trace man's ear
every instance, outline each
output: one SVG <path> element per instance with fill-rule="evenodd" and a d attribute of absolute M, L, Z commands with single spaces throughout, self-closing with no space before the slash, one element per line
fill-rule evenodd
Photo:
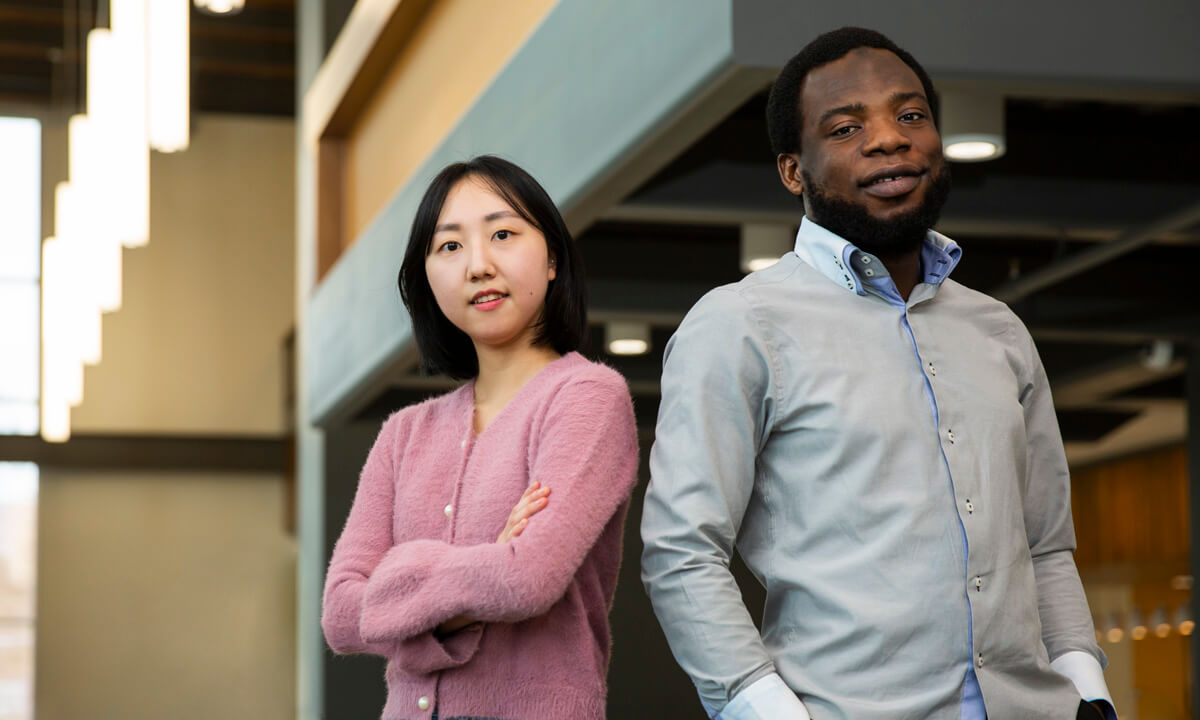
<path fill-rule="evenodd" d="M 787 190 L 793 194 L 799 196 L 803 194 L 803 180 L 798 155 L 791 153 L 777 155 L 777 167 L 781 181 Z"/>

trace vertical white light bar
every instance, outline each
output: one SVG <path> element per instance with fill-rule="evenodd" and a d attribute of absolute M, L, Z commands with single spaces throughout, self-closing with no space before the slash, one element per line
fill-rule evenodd
<path fill-rule="evenodd" d="M 112 220 L 111 208 L 120 206 L 122 189 L 112 177 L 122 157 L 110 140 L 120 135 L 122 119 L 120 101 L 120 66 L 114 39 L 109 29 L 98 28 L 89 32 L 87 40 L 87 122 L 79 148 L 83 157 L 76 158 L 76 142 L 71 139 L 71 181 L 81 187 L 89 199 L 87 204 L 94 208 L 102 209 L 103 213 L 95 215 L 89 229 L 100 257 L 97 268 L 99 306 L 104 313 L 120 309 L 122 286 L 122 243 Z"/>
<path fill-rule="evenodd" d="M 174 152 L 187 149 L 189 141 L 189 23 L 190 5 L 188 0 L 154 0 L 149 4 L 148 59 L 149 83 L 149 143 L 153 149 L 163 152 Z"/>
<path fill-rule="evenodd" d="M 64 442 L 70 437 L 70 407 L 73 400 L 82 393 L 82 368 L 71 337 L 71 317 L 69 303 L 65 302 L 68 296 L 69 280 L 64 276 L 63 249 L 58 239 L 51 237 L 43 243 L 42 276 L 42 326 L 43 362 L 41 404 L 41 436 L 49 442 Z"/>
<path fill-rule="evenodd" d="M 111 169 L 118 175 L 111 180 L 120 188 L 118 236 L 126 247 L 137 247 L 147 244 L 149 236 L 149 149 L 147 131 L 147 8 L 145 0 L 112 0 L 110 7 L 112 34 L 117 46 L 120 69 L 115 83 L 120 93 L 121 123 L 111 129 L 118 134 L 114 139 L 121 156 L 118 165 Z"/>
<path fill-rule="evenodd" d="M 43 280 L 49 277 L 56 291 L 55 302 L 60 304 L 63 314 L 58 320 L 67 324 L 69 328 L 67 338 L 73 345 L 72 350 L 81 363 L 96 364 L 100 359 L 101 329 L 100 311 L 95 300 L 94 288 L 89 278 L 93 271 L 90 266 L 91 254 L 85 229 L 87 225 L 86 206 L 82 205 L 83 195 L 72 184 L 64 182 L 56 185 L 55 200 L 55 223 L 57 253 L 50 268 L 43 267 Z"/>

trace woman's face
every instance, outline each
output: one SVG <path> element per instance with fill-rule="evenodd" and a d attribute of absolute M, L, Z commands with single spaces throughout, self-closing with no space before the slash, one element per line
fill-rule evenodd
<path fill-rule="evenodd" d="M 449 191 L 440 213 L 425 264 L 428 280 L 439 307 L 450 321 L 469 336 L 476 345 L 499 348 L 522 343 L 531 345 L 535 334 L 533 328 L 541 318 L 549 282 L 555 278 L 555 270 L 543 234 L 526 221 L 482 180 L 468 176 L 460 181 Z"/>

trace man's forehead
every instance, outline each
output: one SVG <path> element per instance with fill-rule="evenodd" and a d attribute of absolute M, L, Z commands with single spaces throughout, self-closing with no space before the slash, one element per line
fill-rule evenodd
<path fill-rule="evenodd" d="M 813 69 L 806 76 L 801 86 L 800 101 L 806 123 L 820 117 L 826 110 L 844 105 L 865 103 L 900 94 L 917 93 L 924 97 L 924 88 L 915 71 L 889 50 L 863 47 L 854 49 L 841 58 Z"/>

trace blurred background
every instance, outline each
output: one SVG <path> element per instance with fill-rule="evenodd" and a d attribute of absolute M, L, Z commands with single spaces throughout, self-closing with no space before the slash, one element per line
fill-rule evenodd
<path fill-rule="evenodd" d="M 778 183 L 763 123 L 766 91 L 782 64 L 817 34 L 849 23 L 882 30 L 926 65 L 942 96 L 941 126 L 955 186 L 939 227 L 965 248 L 955 279 L 1010 303 L 1032 331 L 1049 372 L 1071 466 L 1080 569 L 1109 664 L 1107 680 L 1123 718 L 1200 718 L 1193 644 L 1200 467 L 1188 459 L 1200 452 L 1200 132 L 1200 5 L 1190 0 L 995 3 L 762 0 L 0 0 L 0 719 L 377 718 L 384 698 L 380 661 L 332 656 L 318 626 L 324 568 L 350 505 L 360 467 L 383 418 L 453 384 L 421 373 L 395 281 L 414 210 L 429 180 L 444 164 L 488 151 L 522 164 L 549 189 L 581 243 L 590 279 L 591 355 L 623 371 L 634 394 L 644 455 L 653 441 L 662 348 L 685 311 L 704 293 L 789 250 L 802 210 Z M 673 663 L 638 580 L 640 497 L 648 477 L 643 461 L 615 609 L 610 718 L 702 718 L 691 684 Z M 737 567 L 749 607 L 761 609 L 762 590 Z"/>

